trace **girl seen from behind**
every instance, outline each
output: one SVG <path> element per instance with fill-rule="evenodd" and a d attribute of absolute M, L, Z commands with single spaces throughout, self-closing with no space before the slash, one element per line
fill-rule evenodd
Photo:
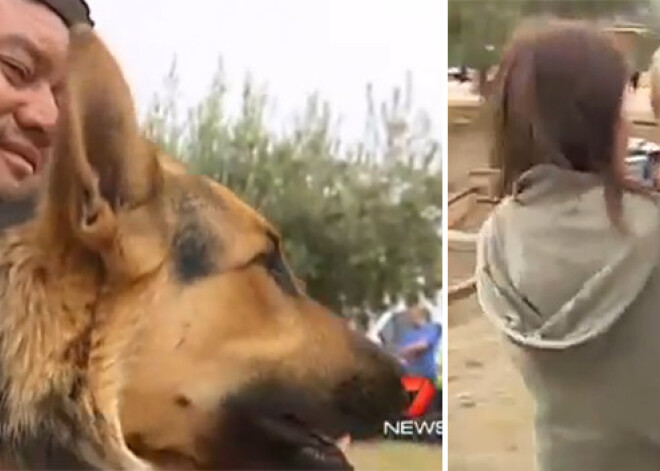
<path fill-rule="evenodd" d="M 625 159 L 629 128 L 622 109 L 629 75 L 624 59 L 607 34 L 586 25 L 562 22 L 523 28 L 513 37 L 498 69 L 495 107 L 493 164 L 501 170 L 501 202 L 481 229 L 477 257 L 477 290 L 484 313 L 507 339 L 515 362 L 536 404 L 535 441 L 538 468 L 542 471 L 643 471 L 660 469 L 660 273 L 660 199 L 626 177 Z"/>

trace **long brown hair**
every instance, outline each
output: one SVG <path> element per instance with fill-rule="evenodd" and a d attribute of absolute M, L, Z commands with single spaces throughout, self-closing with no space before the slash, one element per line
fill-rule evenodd
<path fill-rule="evenodd" d="M 515 33 L 503 56 L 496 81 L 495 106 L 495 131 L 492 164 L 500 170 L 500 196 L 514 194 L 517 182 L 523 173 L 538 164 L 550 164 L 577 171 L 598 174 L 602 179 L 608 215 L 615 225 L 620 226 L 622 207 L 622 195 L 625 190 L 640 191 L 641 187 L 629 182 L 620 170 L 623 156 L 619 155 L 616 136 L 621 121 L 624 92 L 628 77 L 628 69 L 624 58 L 609 35 L 584 23 L 557 21 L 543 24 L 527 23 Z"/>

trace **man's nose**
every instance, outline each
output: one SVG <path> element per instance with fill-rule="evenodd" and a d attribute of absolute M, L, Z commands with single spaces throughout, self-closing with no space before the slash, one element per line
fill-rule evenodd
<path fill-rule="evenodd" d="M 58 108 L 55 97 L 51 88 L 45 84 L 23 91 L 26 95 L 21 106 L 16 110 L 15 117 L 17 123 L 19 127 L 29 133 L 39 147 L 46 147 L 50 145 L 54 134 L 58 116 Z"/>

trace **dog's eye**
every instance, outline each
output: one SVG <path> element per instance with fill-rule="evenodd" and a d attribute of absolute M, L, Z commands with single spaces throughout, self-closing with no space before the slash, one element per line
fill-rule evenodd
<path fill-rule="evenodd" d="M 279 276 L 286 274 L 286 268 L 283 262 L 276 252 L 272 252 L 266 255 L 264 260 L 264 264 L 267 269 L 272 275 Z"/>
<path fill-rule="evenodd" d="M 282 259 L 282 258 L 278 251 L 273 251 L 259 257 L 259 262 L 278 285 L 288 294 L 295 296 L 299 294 L 298 288 L 294 282 L 288 268 Z"/>

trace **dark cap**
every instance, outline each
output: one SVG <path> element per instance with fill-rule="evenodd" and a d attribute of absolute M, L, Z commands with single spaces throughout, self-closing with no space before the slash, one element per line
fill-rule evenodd
<path fill-rule="evenodd" d="M 42 4 L 50 9 L 61 18 L 64 23 L 69 27 L 83 23 L 94 27 L 94 23 L 90 16 L 90 9 L 85 0 L 35 0 L 39 3 Z"/>

